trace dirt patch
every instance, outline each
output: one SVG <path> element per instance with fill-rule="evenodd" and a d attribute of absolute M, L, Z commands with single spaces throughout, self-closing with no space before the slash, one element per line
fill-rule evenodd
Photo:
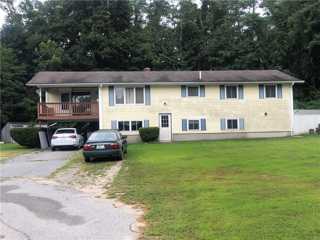
<path fill-rule="evenodd" d="M 71 187 L 80 191 L 88 193 L 97 197 L 106 197 L 107 193 L 107 190 L 111 185 L 114 178 L 118 173 L 121 169 L 122 161 L 117 162 L 109 168 L 102 172 L 98 174 L 89 174 L 88 172 L 84 172 L 79 166 L 74 166 L 58 173 L 54 176 L 53 180 L 63 185 L 67 185 Z"/>

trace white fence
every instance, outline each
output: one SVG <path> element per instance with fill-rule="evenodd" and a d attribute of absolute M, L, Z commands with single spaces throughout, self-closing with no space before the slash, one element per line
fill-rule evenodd
<path fill-rule="evenodd" d="M 299 134 L 308 133 L 309 131 L 309 129 L 314 129 L 318 127 L 320 123 L 320 110 L 294 110 L 294 124 L 293 131 L 295 135 Z"/>

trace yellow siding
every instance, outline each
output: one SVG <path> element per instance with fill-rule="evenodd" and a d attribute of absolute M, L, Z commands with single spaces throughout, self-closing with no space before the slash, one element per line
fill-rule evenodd
<path fill-rule="evenodd" d="M 59 103 L 60 101 L 60 97 L 61 91 L 60 93 L 59 89 L 47 89 L 46 92 L 46 102 L 49 103 Z"/>
<path fill-rule="evenodd" d="M 146 119 L 150 121 L 150 126 L 158 126 L 158 117 L 159 113 L 172 113 L 172 133 L 192 133 L 192 131 L 183 132 L 181 128 L 181 119 L 206 118 L 207 131 L 193 131 L 199 133 L 244 132 L 258 132 L 291 131 L 292 95 L 292 88 L 291 84 L 284 84 L 282 90 L 283 94 L 283 98 L 279 99 L 259 99 L 259 92 L 257 84 L 244 85 L 244 100 L 228 100 L 230 99 L 220 100 L 219 86 L 214 85 L 206 86 L 205 91 L 205 97 L 181 97 L 181 90 L 180 86 L 151 86 L 151 106 L 141 105 L 123 105 L 109 106 L 108 86 L 102 88 L 101 93 L 103 97 L 102 115 L 100 117 L 100 128 L 105 129 L 111 128 L 111 120 L 142 120 Z M 230 117 L 245 118 L 245 130 L 234 130 L 220 131 L 220 119 Z M 136 133 L 127 133 L 131 135 Z"/>

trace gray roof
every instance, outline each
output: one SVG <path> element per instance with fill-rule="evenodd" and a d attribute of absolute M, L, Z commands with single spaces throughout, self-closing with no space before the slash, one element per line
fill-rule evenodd
<path fill-rule="evenodd" d="M 39 72 L 26 84 L 30 86 L 55 85 L 72 85 L 76 84 L 85 85 L 112 84 L 170 84 L 197 83 L 195 84 L 204 83 L 240 83 L 273 82 L 303 82 L 303 81 L 294 77 L 277 70 L 227 70 L 225 71 L 107 71 L 69 72 Z"/>

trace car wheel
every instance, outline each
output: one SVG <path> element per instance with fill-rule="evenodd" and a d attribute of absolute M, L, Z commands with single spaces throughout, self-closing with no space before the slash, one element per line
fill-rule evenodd
<path fill-rule="evenodd" d="M 124 154 L 122 150 L 118 157 L 118 160 L 123 160 L 124 156 Z"/>
<path fill-rule="evenodd" d="M 85 162 L 91 162 L 91 158 L 89 157 L 84 157 Z"/>
<path fill-rule="evenodd" d="M 55 147 L 51 147 L 51 151 L 55 151 L 57 149 Z"/>

